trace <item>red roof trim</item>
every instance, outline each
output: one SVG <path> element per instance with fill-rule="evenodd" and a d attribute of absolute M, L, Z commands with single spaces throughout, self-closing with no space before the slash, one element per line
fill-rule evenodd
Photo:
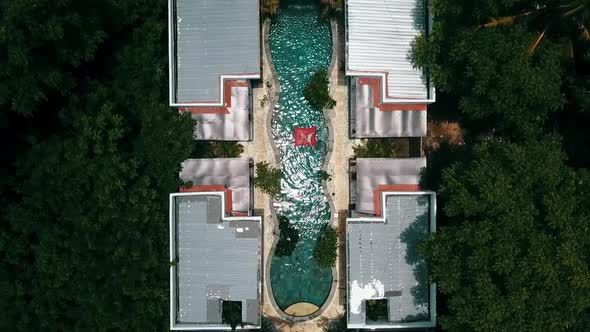
<path fill-rule="evenodd" d="M 391 184 L 389 185 L 379 185 L 377 190 L 374 191 L 374 207 L 375 215 L 380 216 L 382 215 L 382 208 L 381 195 L 384 192 L 398 191 L 403 192 L 413 192 L 420 191 L 419 185 L 415 184 Z"/>
<path fill-rule="evenodd" d="M 387 103 L 383 103 L 381 99 L 381 86 L 382 82 L 381 78 L 367 77 L 362 77 L 357 81 L 361 85 L 369 85 L 373 87 L 373 106 L 378 107 L 380 111 L 427 111 L 427 104 L 403 104 Z M 408 99 L 414 99 L 412 98 L 405 98 Z"/>
<path fill-rule="evenodd" d="M 192 114 L 230 114 L 229 108 L 231 108 L 231 87 L 249 87 L 249 81 L 239 80 L 226 80 L 224 87 L 224 106 L 195 106 L 181 107 L 179 108 L 180 112 L 189 112 Z M 188 102 L 191 103 L 198 103 L 198 101 Z"/>
<path fill-rule="evenodd" d="M 233 207 L 233 195 L 231 190 L 224 185 L 202 185 L 198 186 L 184 187 L 179 188 L 180 192 L 217 192 L 221 191 L 225 192 L 226 208 L 226 213 L 232 213 Z"/>

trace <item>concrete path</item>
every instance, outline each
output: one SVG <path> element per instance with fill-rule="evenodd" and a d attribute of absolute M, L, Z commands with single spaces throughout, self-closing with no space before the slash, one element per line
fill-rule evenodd
<path fill-rule="evenodd" d="M 348 90 L 340 67 L 343 54 L 343 40 L 339 37 L 338 49 L 336 53 L 335 65 L 330 77 L 330 90 L 337 103 L 335 109 L 326 111 L 328 122 L 332 129 L 333 148 L 327 167 L 331 179 L 327 184 L 328 191 L 332 196 L 335 205 L 334 218 L 338 220 L 344 217 L 348 210 L 349 196 L 349 189 L 348 162 L 353 153 L 352 146 L 358 144 L 359 140 L 350 140 L 348 133 Z M 276 166 L 276 158 L 269 137 L 269 119 L 272 115 L 272 108 L 279 88 L 271 71 L 265 48 L 268 47 L 263 32 L 262 70 L 263 80 L 261 86 L 253 88 L 253 114 L 254 136 L 253 141 L 242 143 L 244 150 L 241 158 L 252 158 L 255 162 L 266 161 Z M 263 280 L 263 314 L 274 322 L 277 327 L 284 331 L 322 331 L 330 320 L 338 318 L 344 313 L 345 301 L 344 295 L 346 287 L 344 271 L 338 268 L 336 283 L 336 292 L 325 311 L 318 318 L 299 323 L 295 323 L 282 319 L 271 303 L 268 290 L 270 280 Z M 255 208 L 263 214 L 264 230 L 263 257 L 264 270 L 268 262 L 270 250 L 275 239 L 275 226 L 269 208 L 271 203 L 269 196 L 255 189 Z M 340 256 L 336 263 L 337 268 L 343 264 Z M 261 271 L 264 276 L 266 271 Z"/>

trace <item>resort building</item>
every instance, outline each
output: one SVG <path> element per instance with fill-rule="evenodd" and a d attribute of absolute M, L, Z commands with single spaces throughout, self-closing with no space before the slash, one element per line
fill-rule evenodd
<path fill-rule="evenodd" d="M 176 107 L 182 112 L 190 112 L 195 124 L 194 138 L 201 140 L 247 141 L 252 139 L 252 97 L 250 80 L 261 78 L 260 50 L 259 0 L 169 0 L 169 87 L 170 105 Z"/>
<path fill-rule="evenodd" d="M 250 160 L 236 159 L 191 159 L 184 162 L 180 177 L 188 182 L 189 186 L 181 188 L 180 192 L 170 194 L 170 311 L 170 330 L 229 330 L 230 326 L 222 319 L 225 310 L 229 310 L 230 305 L 240 313 L 245 328 L 259 328 L 261 317 L 261 291 L 262 229 L 261 218 L 252 216 L 253 202 L 251 180 L 252 164 Z"/>
<path fill-rule="evenodd" d="M 436 326 L 436 285 L 429 282 L 428 268 L 424 259 L 417 253 L 417 245 L 436 230 L 436 196 L 434 192 L 420 191 L 418 184 L 419 171 L 427 164 L 425 158 L 407 159 L 356 159 L 351 166 L 351 218 L 347 218 L 346 235 L 347 278 L 347 328 L 368 329 L 427 328 Z"/>
<path fill-rule="evenodd" d="M 346 75 L 350 77 L 349 105 L 350 119 L 349 136 L 355 138 L 396 137 L 419 137 L 426 136 L 427 126 L 427 105 L 435 101 L 435 92 L 426 73 L 415 68 L 410 60 L 412 44 L 417 36 L 429 30 L 429 18 L 425 0 L 347 0 L 345 5 L 346 55 Z"/>

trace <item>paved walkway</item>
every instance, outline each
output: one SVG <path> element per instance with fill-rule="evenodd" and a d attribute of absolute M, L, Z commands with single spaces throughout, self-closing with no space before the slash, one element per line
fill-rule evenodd
<path fill-rule="evenodd" d="M 337 103 L 335 109 L 326 111 L 333 134 L 333 148 L 327 168 L 331 178 L 327 185 L 328 191 L 332 196 L 335 205 L 334 218 L 339 220 L 339 210 L 343 214 L 347 213 L 349 198 L 349 189 L 348 162 L 353 153 L 352 146 L 358 144 L 358 140 L 350 140 L 348 134 L 348 92 L 342 72 L 340 59 L 343 54 L 342 40 L 340 40 L 334 69 L 331 74 L 330 81 L 330 90 Z M 273 97 L 278 88 L 274 82 L 265 50 L 262 51 L 262 64 L 263 82 L 260 86 L 253 89 L 253 110 L 254 136 L 253 141 L 242 143 L 245 148 L 241 158 L 252 158 L 255 162 L 266 161 L 272 164 L 276 164 L 273 150 L 269 138 L 267 125 L 272 114 Z M 344 313 L 345 302 L 344 295 L 346 287 L 345 283 L 345 276 L 340 276 L 342 269 L 338 269 L 335 294 L 332 298 L 329 305 L 320 317 L 300 323 L 293 323 L 282 319 L 271 303 L 268 290 L 270 280 L 263 280 L 263 306 L 262 311 L 265 316 L 275 322 L 275 325 L 283 331 L 321 331 L 331 319 L 335 319 Z M 264 268 L 261 273 L 265 274 L 270 252 L 275 236 L 274 232 L 275 226 L 269 210 L 270 205 L 269 196 L 255 189 L 255 209 L 263 212 L 264 230 L 263 257 Z M 337 267 L 341 266 L 340 256 L 336 263 Z"/>

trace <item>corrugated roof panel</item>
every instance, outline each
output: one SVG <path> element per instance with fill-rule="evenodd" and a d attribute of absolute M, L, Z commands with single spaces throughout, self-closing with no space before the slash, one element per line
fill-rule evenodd
<path fill-rule="evenodd" d="M 423 0 L 347 0 L 347 33 L 348 37 L 347 46 L 347 70 L 354 72 L 363 72 L 386 73 L 388 98 L 403 99 L 428 99 L 428 87 L 426 78 L 421 70 L 414 69 L 410 59 L 412 43 L 425 27 L 426 13 Z"/>
<path fill-rule="evenodd" d="M 395 137 L 422 137 L 427 135 L 427 111 L 383 111 L 373 105 L 374 100 L 373 95 L 374 86 L 368 85 L 351 84 L 351 112 L 354 112 L 354 117 L 350 118 L 353 124 L 353 137 L 360 138 Z"/>
<path fill-rule="evenodd" d="M 260 234 L 260 225 L 258 221 L 244 219 L 238 227 L 232 227 L 229 222 L 218 219 L 217 223 L 210 223 L 210 212 L 221 209 L 220 196 L 210 195 L 204 196 L 191 195 L 175 197 L 175 224 L 178 262 L 176 266 L 178 295 L 177 320 L 181 323 L 212 325 L 220 324 L 220 307 L 218 300 L 242 301 L 242 317 L 246 322 L 258 324 L 258 318 L 252 309 L 253 303 L 258 303 L 260 236 L 241 237 L 237 235 L 248 227 L 247 231 L 254 230 L 256 234 Z"/>
<path fill-rule="evenodd" d="M 356 211 L 369 214 L 374 214 L 374 193 L 380 185 L 407 184 L 418 184 L 421 170 L 426 167 L 426 158 L 393 158 L 389 159 L 381 158 L 356 158 Z"/>
<path fill-rule="evenodd" d="M 409 320 L 429 320 L 429 282 L 424 263 L 417 252 L 417 244 L 426 239 L 429 233 L 430 203 L 429 195 L 388 195 L 386 199 L 385 221 L 349 221 L 347 226 L 348 240 L 347 246 L 348 250 L 349 324 L 370 325 L 365 313 L 366 299 L 388 299 L 388 324 Z"/>
<path fill-rule="evenodd" d="M 173 21 L 175 25 L 176 67 L 176 103 L 206 102 L 221 103 L 221 75 L 260 75 L 260 42 L 258 0 L 173 0 L 175 5 L 175 9 Z"/>
<path fill-rule="evenodd" d="M 228 158 L 216 158 L 214 159 L 187 159 L 182 164 L 182 170 L 179 175 L 182 180 L 191 182 L 195 185 L 225 185 L 232 191 L 233 211 L 245 212 L 249 212 L 252 206 L 251 197 L 250 168 L 250 162 L 248 159 Z"/>
<path fill-rule="evenodd" d="M 195 123 L 193 137 L 197 140 L 217 140 L 240 141 L 247 141 L 251 139 L 250 102 L 249 87 L 231 87 L 231 107 L 228 108 L 229 114 L 192 114 L 191 116 Z"/>

